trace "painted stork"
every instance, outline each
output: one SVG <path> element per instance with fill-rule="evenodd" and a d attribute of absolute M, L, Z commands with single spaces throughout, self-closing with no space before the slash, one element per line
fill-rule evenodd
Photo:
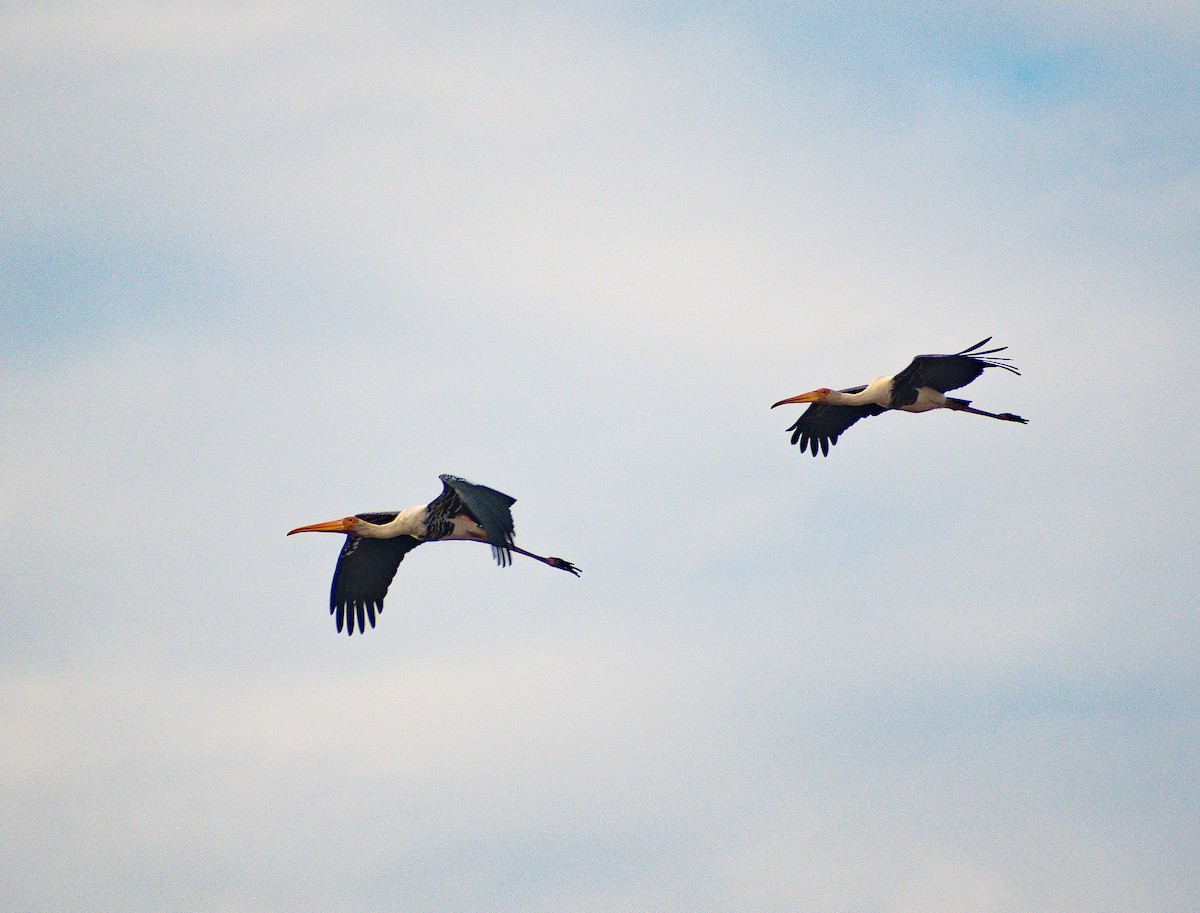
<path fill-rule="evenodd" d="M 347 536 L 335 568 L 330 597 L 330 613 L 335 614 L 338 633 L 345 627 L 349 636 L 357 629 L 365 634 L 367 622 L 373 628 L 390 584 L 405 554 L 424 542 L 446 540 L 488 542 L 500 567 L 510 565 L 513 551 L 578 576 L 581 570 L 563 558 L 538 556 L 513 544 L 514 526 L 510 508 L 516 499 L 500 492 L 448 474 L 442 474 L 443 492 L 427 505 L 407 508 L 398 512 L 365 513 L 336 520 L 298 527 L 286 533 L 317 532 L 343 533 Z"/>
<path fill-rule="evenodd" d="M 946 397 L 945 393 L 965 386 L 975 380 L 988 368 L 998 368 L 1020 375 L 1019 371 L 1004 357 L 994 357 L 1008 347 L 978 351 L 993 338 L 989 337 L 963 351 L 948 355 L 919 355 L 899 374 L 877 378 L 869 384 L 836 391 L 828 388 L 821 388 L 776 402 L 771 408 L 794 403 L 810 403 L 809 407 L 788 430 L 792 432 L 791 444 L 799 444 L 802 453 L 808 448 L 815 458 L 819 451 L 825 456 L 843 432 L 862 418 L 893 410 L 919 413 L 943 408 L 1025 424 L 1027 420 L 1011 413 L 993 413 L 973 408 L 968 400 Z"/>

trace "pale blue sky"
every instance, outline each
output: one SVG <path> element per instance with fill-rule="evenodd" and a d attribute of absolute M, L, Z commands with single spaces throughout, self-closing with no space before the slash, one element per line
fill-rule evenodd
<path fill-rule="evenodd" d="M 1200 12 L 1177 4 L 870 4 L 849 12 L 791 4 L 676 5 L 106 4 L 9 5 L 0 27 L 0 308 L 0 594 L 9 633 L 0 646 L 0 836 L 8 849 L 0 907 L 32 911 L 695 911 L 1184 913 L 1197 897 L 1197 444 L 1188 379 L 1194 368 L 1200 200 Z M 580 580 L 525 561 L 503 571 L 471 544 L 429 545 L 405 559 L 377 630 L 339 638 L 325 608 L 338 540 L 283 535 L 298 524 L 429 501 L 447 471 L 516 495 L 518 543 L 580 564 Z M 1009 346 L 1022 378 L 991 371 L 968 389 L 980 407 L 1029 416 L 1024 428 L 960 415 L 884 416 L 858 425 L 821 461 L 790 448 L 780 397 L 899 371 L 915 353 L 958 350 L 989 334 Z"/>

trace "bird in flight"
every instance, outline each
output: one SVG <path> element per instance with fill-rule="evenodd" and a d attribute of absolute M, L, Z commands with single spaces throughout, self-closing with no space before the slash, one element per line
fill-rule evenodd
<path fill-rule="evenodd" d="M 963 387 L 975 380 L 988 368 L 998 368 L 1020 375 L 1008 358 L 995 356 L 1008 347 L 979 350 L 992 339 L 989 337 L 963 351 L 947 355 L 919 355 L 898 375 L 878 377 L 869 384 L 838 390 L 821 388 L 776 402 L 771 408 L 794 403 L 809 403 L 809 407 L 788 430 L 792 433 L 791 444 L 799 444 L 802 453 L 807 448 L 815 458 L 819 452 L 825 456 L 842 433 L 862 418 L 881 414 L 886 411 L 924 412 L 936 409 L 948 409 L 1025 424 L 1027 420 L 1011 413 L 993 413 L 973 408 L 970 400 L 947 397 L 945 393 Z"/>
<path fill-rule="evenodd" d="M 345 629 L 349 636 L 357 629 L 365 634 L 367 622 L 374 629 L 377 614 L 382 614 L 384 597 L 403 557 L 423 542 L 446 540 L 476 541 L 489 544 L 500 567 L 511 565 L 513 551 L 578 576 L 581 570 L 565 559 L 537 555 L 514 545 L 514 525 L 510 508 L 516 499 L 493 489 L 447 474 L 442 474 L 443 492 L 426 505 L 407 508 L 398 512 L 365 513 L 291 529 L 287 535 L 303 532 L 333 532 L 347 535 L 332 578 L 330 612 L 335 615 L 338 633 Z"/>

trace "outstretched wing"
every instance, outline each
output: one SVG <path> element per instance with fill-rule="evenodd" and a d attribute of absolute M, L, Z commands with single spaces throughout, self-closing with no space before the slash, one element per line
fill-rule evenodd
<path fill-rule="evenodd" d="M 804 411 L 794 425 L 786 429 L 792 433 L 791 444 L 799 444 L 801 451 L 810 450 L 814 458 L 820 453 L 827 455 L 830 447 L 836 443 L 840 435 L 856 422 L 865 417 L 881 414 L 886 408 L 873 404 L 858 406 L 843 406 L 814 403 Z M 864 385 L 839 391 L 845 393 L 858 393 L 864 390 Z"/>
<path fill-rule="evenodd" d="M 960 352 L 948 355 L 919 355 L 893 379 L 897 406 L 907 405 L 916 399 L 916 389 L 923 387 L 928 387 L 943 393 L 963 387 L 975 380 L 988 368 L 995 366 L 1019 375 L 1017 368 L 1007 363 L 1009 359 L 1002 357 L 989 357 L 1008 348 L 1002 347 L 981 351 L 975 351 L 990 341 L 989 337 Z M 911 390 L 911 399 L 907 398 Z"/>
<path fill-rule="evenodd" d="M 376 615 L 382 613 L 384 597 L 403 557 L 422 541 L 410 536 L 381 539 L 352 536 L 347 536 L 338 560 L 333 579 L 330 598 L 330 612 L 336 616 L 336 625 L 339 633 L 345 628 L 348 635 L 352 635 L 357 629 L 365 634 L 367 622 L 373 628 L 376 622 Z M 359 515 L 369 522 L 387 522 L 373 520 L 377 515 Z"/>
<path fill-rule="evenodd" d="M 443 474 L 438 477 L 445 483 L 443 493 L 429 505 L 429 518 L 427 526 L 434 521 L 435 515 L 450 520 L 464 512 L 484 530 L 498 564 L 503 567 L 509 565 L 512 559 L 510 550 L 514 537 L 514 525 L 511 513 L 511 506 L 517 499 L 491 488 L 473 483 L 452 475 Z M 434 537 L 431 529 L 430 538 Z"/>

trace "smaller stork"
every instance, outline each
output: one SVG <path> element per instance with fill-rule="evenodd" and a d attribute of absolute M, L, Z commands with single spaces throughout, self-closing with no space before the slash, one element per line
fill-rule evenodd
<path fill-rule="evenodd" d="M 516 499 L 493 489 L 447 474 L 442 474 L 443 492 L 427 505 L 407 508 L 398 512 L 366 513 L 292 529 L 286 535 L 303 532 L 339 532 L 347 535 L 337 563 L 330 593 L 330 613 L 335 614 L 338 633 L 345 627 L 349 636 L 357 629 L 365 634 L 367 621 L 374 628 L 377 614 L 381 614 L 385 595 L 403 557 L 423 542 L 443 540 L 464 540 L 488 543 L 500 567 L 510 565 L 513 551 L 579 577 L 580 569 L 564 559 L 537 555 L 513 544 L 514 526 L 510 508 Z"/>
<path fill-rule="evenodd" d="M 993 413 L 973 408 L 969 400 L 946 397 L 945 393 L 965 386 L 975 380 L 988 368 L 998 368 L 1019 375 L 1017 368 L 1008 363 L 1010 359 L 994 355 L 1008 347 L 977 351 L 993 337 L 989 337 L 974 345 L 952 355 L 919 355 L 898 375 L 878 377 L 869 384 L 836 391 L 825 387 L 776 402 L 771 408 L 794 403 L 810 403 L 809 407 L 788 430 L 792 432 L 791 444 L 799 444 L 802 453 L 807 449 L 816 457 L 819 450 L 825 456 L 841 434 L 860 419 L 892 410 L 919 413 L 943 408 L 1025 424 L 1027 420 L 1011 413 Z"/>

